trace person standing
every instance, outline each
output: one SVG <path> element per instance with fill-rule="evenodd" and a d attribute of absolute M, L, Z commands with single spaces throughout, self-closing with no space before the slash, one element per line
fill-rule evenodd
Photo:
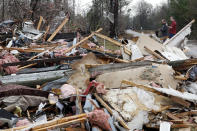
<path fill-rule="evenodd" d="M 171 15 L 170 19 L 172 23 L 171 24 L 169 27 L 169 38 L 172 38 L 176 33 L 176 22 L 172 16 Z"/>
<path fill-rule="evenodd" d="M 161 39 L 164 43 L 168 37 L 168 27 L 167 23 L 165 19 L 162 19 L 162 28 L 160 29 L 162 37 L 161 35 L 162 38 Z"/>
<path fill-rule="evenodd" d="M 168 36 L 168 26 L 165 19 L 162 19 L 162 28 L 160 30 L 162 34 L 162 37 L 164 37 Z"/>

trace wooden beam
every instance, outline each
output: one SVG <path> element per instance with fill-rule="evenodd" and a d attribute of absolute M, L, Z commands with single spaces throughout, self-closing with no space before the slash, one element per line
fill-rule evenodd
<path fill-rule="evenodd" d="M 152 55 L 159 59 L 164 60 L 166 60 L 158 54 L 148 48 L 149 47 L 144 46 L 144 47 L 147 51 L 148 52 Z"/>
<path fill-rule="evenodd" d="M 6 47 L 2 49 L 7 50 L 16 50 L 20 52 L 31 53 L 31 52 L 40 53 L 44 51 L 45 50 L 39 50 L 27 48 L 26 49 L 13 47 L 8 48 Z"/>
<path fill-rule="evenodd" d="M 174 96 L 170 96 L 170 99 L 175 102 L 185 107 L 189 108 L 191 104 L 191 103 L 184 100 L 180 98 Z"/>
<path fill-rule="evenodd" d="M 33 127 L 32 131 L 43 131 L 49 129 L 54 128 L 65 125 L 74 123 L 79 122 L 85 121 L 87 118 L 78 118 L 80 119 L 75 119 L 70 121 L 62 122 L 58 122 L 55 124 L 50 126 L 46 126 L 42 128 L 34 129 Z"/>
<path fill-rule="evenodd" d="M 175 120 L 180 120 L 180 119 L 171 113 L 169 112 L 166 113 L 166 114 L 170 119 Z"/>
<path fill-rule="evenodd" d="M 40 29 L 43 19 L 43 17 L 41 15 L 40 18 L 37 28 L 37 30 L 41 30 Z"/>
<path fill-rule="evenodd" d="M 50 26 L 47 26 L 45 33 L 43 37 L 43 41 L 46 41 L 46 38 L 49 32 L 50 28 Z"/>
<path fill-rule="evenodd" d="M 165 95 L 163 94 L 162 93 L 157 91 L 157 90 L 147 87 L 143 85 L 136 84 L 130 81 L 124 80 L 122 80 L 122 83 L 125 84 L 130 85 L 130 86 L 139 88 L 144 90 L 147 91 L 155 93 L 159 95 Z"/>
<path fill-rule="evenodd" d="M 62 22 L 54 32 L 49 38 L 47 41 L 50 42 L 52 39 L 53 41 L 53 39 L 56 35 L 63 27 L 68 21 L 69 19 L 69 15 L 67 15 L 63 22 Z"/>
<path fill-rule="evenodd" d="M 127 55 L 132 55 L 132 52 L 123 45 L 121 45 L 123 44 L 111 38 L 96 32 L 94 34 L 99 37 L 105 39 L 110 42 L 118 46 L 123 47 L 124 47 L 125 53 L 129 54 Z"/>
<path fill-rule="evenodd" d="M 72 49 L 77 47 L 84 42 L 93 36 L 94 36 L 94 33 L 91 33 L 90 35 L 86 37 L 76 44 L 71 47 L 65 51 L 63 52 L 66 53 L 67 53 L 71 51 Z M 103 31 L 102 30 L 102 28 L 101 28 L 96 31 L 97 32 Z"/>
<path fill-rule="evenodd" d="M 106 108 L 111 115 L 113 115 L 114 112 L 113 111 L 102 99 L 103 98 L 101 98 L 95 93 L 94 95 L 99 102 Z M 127 122 L 125 122 L 120 118 L 119 117 L 115 119 L 119 120 L 117 121 L 120 122 L 121 125 L 125 128 L 129 130 L 129 128 L 126 123 Z"/>

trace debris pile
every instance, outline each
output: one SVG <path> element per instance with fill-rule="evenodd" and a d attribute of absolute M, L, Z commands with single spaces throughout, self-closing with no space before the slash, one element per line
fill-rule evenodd
<path fill-rule="evenodd" d="M 36 29 L 31 21 L 25 21 L 21 30 L 13 27 L 14 21 L 8 21 L 1 24 L 10 23 L 11 27 L 6 24 L 1 31 L 1 39 L 0 68 L 1 73 L 0 98 L 0 129 L 9 131 L 14 130 L 42 130 L 95 131 L 105 130 L 110 131 L 122 131 L 126 130 L 135 131 L 147 131 L 151 130 L 169 131 L 172 129 L 180 129 L 184 128 L 188 131 L 197 130 L 197 86 L 196 82 L 197 78 L 197 60 L 195 57 L 191 58 L 191 54 L 187 56 L 187 45 L 184 39 L 191 32 L 190 27 L 194 21 L 191 22 L 172 38 L 168 40 L 163 44 L 158 42 L 155 37 L 152 38 L 148 35 L 131 31 L 126 31 L 126 33 L 133 34 L 136 41 L 121 39 L 115 40 L 100 33 L 102 28 L 88 35 L 83 35 L 78 32 L 69 38 L 61 39 L 56 38 L 57 34 L 69 20 L 68 14 L 63 21 L 52 34 L 48 34 L 48 29 L 45 31 L 39 31 L 43 18 L 41 17 L 39 24 Z M 4 31 L 14 35 L 8 36 Z"/>

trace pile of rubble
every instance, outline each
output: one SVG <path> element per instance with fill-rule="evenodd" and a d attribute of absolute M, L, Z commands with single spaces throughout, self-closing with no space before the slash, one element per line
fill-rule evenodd
<path fill-rule="evenodd" d="M 163 43 L 159 43 L 160 39 L 147 34 L 137 33 L 133 31 L 126 31 L 127 34 L 132 35 L 136 41 L 130 39 L 128 40 L 112 39 L 100 33 L 103 29 L 99 29 L 89 35 L 82 35 L 79 30 L 69 37 L 65 35 L 62 40 L 58 37 L 58 33 L 68 21 L 68 15 L 52 34 L 48 34 L 49 28 L 45 31 L 39 31 L 42 21 L 42 16 L 36 30 L 33 23 L 29 21 L 24 22 L 22 30 L 20 30 L 15 26 L 18 22 L 8 21 L 0 24 L 1 31 L 0 38 L 1 47 L 0 60 L 1 81 L 0 94 L 0 128 L 6 130 L 36 130 L 34 131 L 51 130 L 82 131 L 102 131 L 100 130 L 113 131 L 147 131 L 151 130 L 169 131 L 176 128 L 180 131 L 188 131 L 197 130 L 197 112 L 196 108 L 197 96 L 197 59 L 195 59 L 195 52 L 188 46 L 186 36 L 191 33 L 191 28 L 193 21 L 191 22 L 172 38 Z"/>

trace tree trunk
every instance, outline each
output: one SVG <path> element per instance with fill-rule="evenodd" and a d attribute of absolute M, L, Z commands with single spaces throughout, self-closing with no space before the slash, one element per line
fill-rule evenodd
<path fill-rule="evenodd" d="M 118 31 L 118 18 L 119 8 L 119 4 L 118 0 L 114 0 L 115 4 L 114 2 L 114 31 L 115 37 L 117 35 Z"/>
<path fill-rule="evenodd" d="M 5 4 L 4 2 L 6 1 L 3 0 L 2 11 L 2 21 L 4 21 L 4 16 L 5 12 L 4 8 Z"/>
<path fill-rule="evenodd" d="M 115 36 L 114 23 L 110 22 L 110 37 L 113 38 Z M 114 13 L 114 9 L 113 6 L 114 8 L 113 0 L 110 0 L 110 13 Z"/>
<path fill-rule="evenodd" d="M 30 6 L 32 10 L 31 18 L 33 22 L 34 20 L 34 16 L 36 9 L 36 8 L 38 4 L 39 0 L 31 0 Z"/>
<path fill-rule="evenodd" d="M 119 4 L 118 0 L 110 0 L 110 12 L 114 14 L 114 23 L 111 23 L 110 21 L 110 36 L 111 38 L 115 37 L 117 33 L 118 21 L 118 12 Z"/>

